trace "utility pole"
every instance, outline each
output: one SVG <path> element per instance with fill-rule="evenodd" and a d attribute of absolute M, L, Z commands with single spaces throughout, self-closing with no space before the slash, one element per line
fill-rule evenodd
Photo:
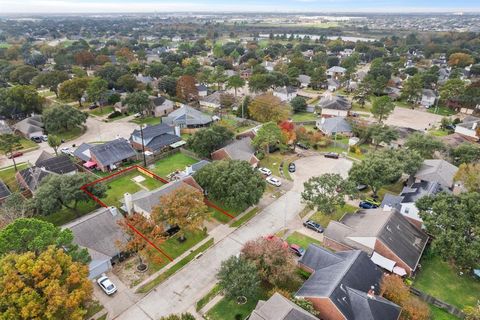
<path fill-rule="evenodd" d="M 146 160 L 145 150 L 144 141 L 143 128 L 143 124 L 140 124 L 140 128 L 142 143 L 142 147 L 143 159 L 145 169 L 147 167 Z"/>

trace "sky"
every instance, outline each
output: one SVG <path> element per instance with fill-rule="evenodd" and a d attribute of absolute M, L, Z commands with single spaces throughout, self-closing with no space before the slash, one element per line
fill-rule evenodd
<path fill-rule="evenodd" d="M 135 1 L 129 0 L 0 0 L 0 13 L 99 13 L 144 12 L 210 12 L 214 11 L 255 12 L 365 12 L 480 12 L 480 0 L 405 0 L 401 1 L 385 0 L 235 0 L 139 0 Z"/>

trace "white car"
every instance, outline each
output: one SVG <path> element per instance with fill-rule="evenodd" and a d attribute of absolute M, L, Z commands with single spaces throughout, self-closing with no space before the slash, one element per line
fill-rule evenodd
<path fill-rule="evenodd" d="M 62 154 L 73 156 L 74 154 L 73 155 L 74 150 L 73 149 L 68 147 L 65 147 L 60 149 L 61 153 L 64 153 Z"/>
<path fill-rule="evenodd" d="M 267 169 L 269 168 L 262 167 L 258 169 L 261 173 L 267 176 L 270 176 L 272 174 L 271 170 Z"/>
<path fill-rule="evenodd" d="M 273 177 L 269 177 L 265 180 L 269 183 L 275 186 L 280 187 L 282 183 L 281 182 L 279 179 Z"/>
<path fill-rule="evenodd" d="M 111 281 L 107 276 L 103 276 L 98 279 L 97 278 L 97 283 L 107 295 L 111 295 L 117 291 L 117 288 Z"/>

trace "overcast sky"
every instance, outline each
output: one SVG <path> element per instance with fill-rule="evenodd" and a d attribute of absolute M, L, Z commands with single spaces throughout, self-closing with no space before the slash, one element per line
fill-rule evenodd
<path fill-rule="evenodd" d="M 264 11 L 273 12 L 286 11 L 313 11 L 320 12 L 324 11 L 357 12 L 457 12 L 462 11 L 469 12 L 480 12 L 480 0 L 405 0 L 401 1 L 381 0 L 255 0 L 228 1 L 224 0 L 140 0 L 136 1 L 128 0 L 0 0 L 0 13 L 88 13 L 141 12 L 203 11 L 237 11 L 241 12 Z"/>

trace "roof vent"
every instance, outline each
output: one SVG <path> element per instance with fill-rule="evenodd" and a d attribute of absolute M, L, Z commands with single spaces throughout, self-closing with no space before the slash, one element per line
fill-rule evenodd
<path fill-rule="evenodd" d="M 387 231 L 392 232 L 392 230 L 388 224 L 386 227 L 386 229 Z"/>

